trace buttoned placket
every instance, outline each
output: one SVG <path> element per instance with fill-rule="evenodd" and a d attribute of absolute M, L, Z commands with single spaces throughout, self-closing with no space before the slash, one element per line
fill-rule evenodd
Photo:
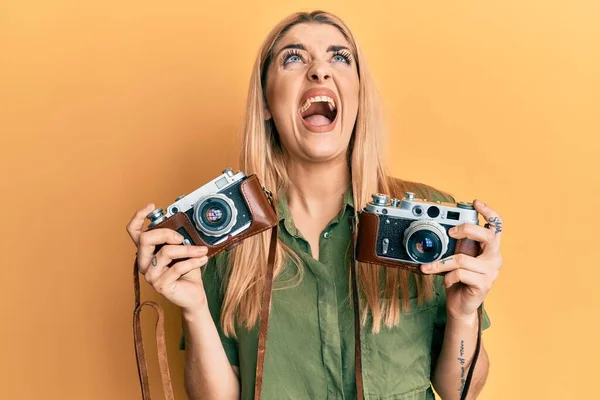
<path fill-rule="evenodd" d="M 333 220 L 319 236 L 319 260 L 315 260 L 312 256 L 312 250 L 309 243 L 295 227 L 290 215 L 286 215 L 283 220 L 285 229 L 298 243 L 298 247 L 306 250 L 302 256 L 305 260 L 305 265 L 317 277 L 317 294 L 318 322 L 321 341 L 321 349 L 324 366 L 327 373 L 327 385 L 328 399 L 335 400 L 344 399 L 344 390 L 342 372 L 342 352 L 338 312 L 339 306 L 337 299 L 335 279 L 332 273 L 330 264 L 331 242 L 331 232 L 333 225 L 337 224 L 339 217 Z"/>

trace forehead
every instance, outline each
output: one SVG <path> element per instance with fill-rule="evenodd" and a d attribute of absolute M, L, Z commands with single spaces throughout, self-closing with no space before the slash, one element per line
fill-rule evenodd
<path fill-rule="evenodd" d="M 301 43 L 309 50 L 311 49 L 324 52 L 331 45 L 342 45 L 350 48 L 350 45 L 338 28 L 332 25 L 323 23 L 302 23 L 294 26 L 282 37 L 275 49 L 274 53 L 276 53 L 283 47 L 289 44 Z"/>

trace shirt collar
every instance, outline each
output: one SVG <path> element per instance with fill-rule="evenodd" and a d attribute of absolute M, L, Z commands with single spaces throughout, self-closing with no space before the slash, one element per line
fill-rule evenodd
<path fill-rule="evenodd" d="M 298 236 L 298 231 L 294 223 L 288 207 L 288 201 L 286 193 L 281 193 L 278 197 L 278 202 L 277 206 L 279 219 L 280 223 L 282 221 L 287 231 L 293 236 Z M 352 211 L 354 208 L 354 203 L 352 185 L 350 184 L 343 196 L 343 203 L 340 212 L 332 222 L 339 222 L 349 207 Z"/>

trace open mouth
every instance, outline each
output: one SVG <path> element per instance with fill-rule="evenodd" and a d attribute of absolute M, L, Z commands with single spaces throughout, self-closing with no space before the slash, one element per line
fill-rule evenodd
<path fill-rule="evenodd" d="M 320 93 L 315 93 L 315 95 L 311 95 L 310 91 L 306 93 L 304 97 L 305 99 L 300 108 L 299 113 L 304 126 L 311 131 L 316 132 L 325 132 L 333 129 L 337 121 L 338 108 L 334 96 L 333 92 L 329 95 L 323 93 L 323 90 L 319 90 Z"/>

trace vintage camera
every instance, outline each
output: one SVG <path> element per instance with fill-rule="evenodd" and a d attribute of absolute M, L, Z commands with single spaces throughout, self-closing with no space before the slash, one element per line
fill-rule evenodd
<path fill-rule="evenodd" d="M 374 194 L 371 201 L 359 214 L 359 219 L 356 248 L 358 261 L 397 267 L 405 267 L 415 271 L 419 270 L 419 265 L 433 262 L 459 252 L 477 256 L 480 244 L 470 239 L 457 240 L 448 236 L 448 230 L 453 227 L 465 223 L 478 224 L 478 214 L 471 203 L 461 202 L 457 204 L 421 201 L 415 199 L 414 193 L 407 192 L 402 200 L 392 199 L 383 194 Z"/>
<path fill-rule="evenodd" d="M 175 202 L 168 206 L 165 211 L 161 208 L 152 211 L 147 217 L 150 221 L 148 229 L 167 228 L 173 229 L 184 236 L 184 244 L 209 246 L 209 256 L 225 248 L 229 248 L 246 238 L 274 226 L 278 222 L 270 197 L 270 193 L 262 187 L 256 175 L 247 176 L 242 172 L 234 173 L 231 168 L 224 169 L 222 174 L 189 194 L 178 197 Z"/>

